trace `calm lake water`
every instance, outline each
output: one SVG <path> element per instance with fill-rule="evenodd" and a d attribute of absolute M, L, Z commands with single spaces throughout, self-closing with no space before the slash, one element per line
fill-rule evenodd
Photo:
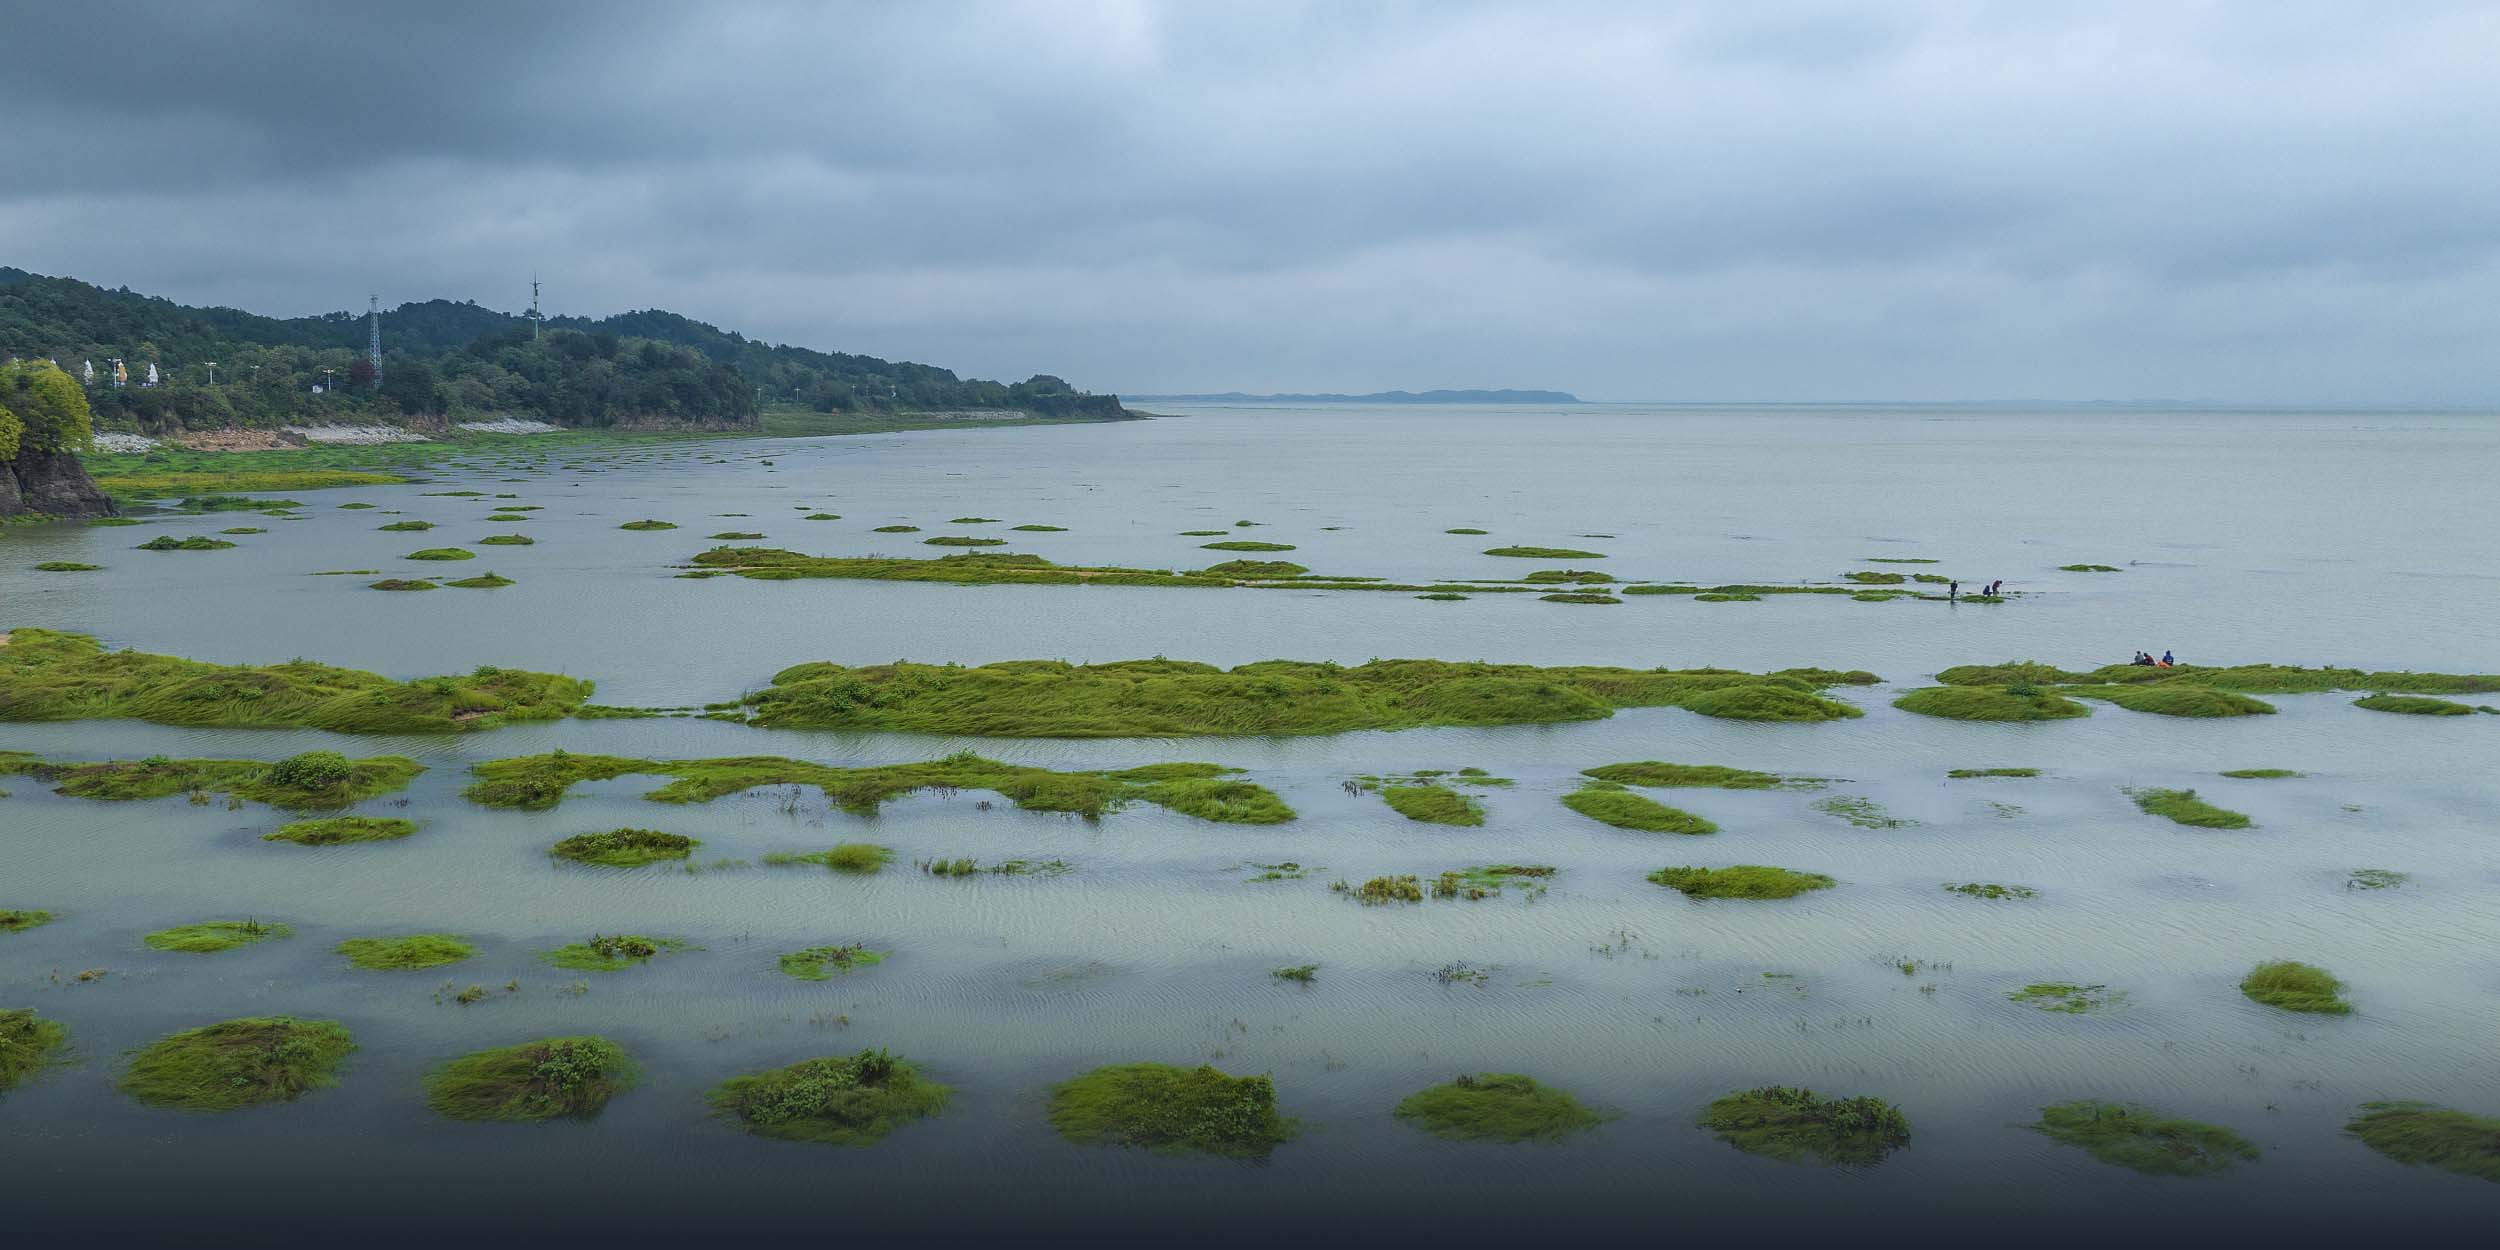
<path fill-rule="evenodd" d="M 0 746 L 67 759 L 405 752 L 430 768 L 404 796 L 359 808 L 422 822 L 406 842 L 315 850 L 257 840 L 286 817 L 265 808 L 73 801 L 27 778 L 0 779 L 0 905 L 52 909 L 55 924 L 0 940 L 0 1006 L 31 1005 L 71 1026 L 80 1062 L 0 1098 L 0 1204 L 21 1227 L 308 1230 L 387 1212 L 395 1228 L 645 1232 L 724 1221 L 828 1231 L 1249 1234 L 1294 1226 L 1470 1238 L 1571 1230 L 1989 1229 L 2054 1240 L 2069 1222 L 2301 1234 L 2470 1227 L 2500 1212 L 2500 1185 L 2390 1162 L 2338 1133 L 2359 1102 L 2410 1097 L 2500 1115 L 2500 718 L 2378 715 L 2339 695 L 2280 697 L 2277 716 L 2185 721 L 2101 707 L 2087 720 L 2004 726 L 1914 718 L 1889 700 L 1948 664 L 2034 658 L 2081 668 L 2172 648 L 2185 660 L 2500 672 L 2500 421 L 2453 414 L 1640 409 L 1187 409 L 1158 422 L 642 446 L 526 460 L 483 451 L 417 485 L 301 493 L 304 519 L 175 516 L 143 528 L 11 527 L 0 540 L 0 626 L 90 631 L 115 645 L 237 663 L 308 657 L 412 677 L 493 663 L 596 678 L 601 702 L 668 706 L 733 697 L 797 662 L 1436 657 L 1558 664 L 1870 668 L 1886 686 L 1843 690 L 1863 720 L 1756 726 L 1654 708 L 1586 724 L 1285 739 L 1050 741 L 766 731 L 697 720 L 572 721 L 438 739 L 88 723 L 0 726 Z M 1500 594 L 1441 604 L 1402 594 L 679 580 L 674 567 L 730 530 L 814 554 L 929 555 L 928 535 L 988 534 L 1061 562 L 1183 568 L 1226 559 L 1180 531 L 1224 529 L 1325 573 L 1436 581 L 1595 565 L 1621 578 L 1788 583 L 1873 567 L 2007 581 L 2003 606 L 1796 596 L 1717 605 L 1664 596 L 1589 607 Z M 1301 813 L 1281 827 L 1216 826 L 1142 805 L 1093 822 L 924 793 L 864 819 L 774 790 L 681 809 L 641 801 L 653 777 L 584 786 L 553 812 L 490 812 L 458 798 L 470 762 L 556 749 L 656 756 L 780 754 L 846 765 L 963 751 L 1065 769 L 1201 758 L 1242 767 Z M 1303 1134 L 1257 1164 L 1070 1146 L 1045 1123 L 1048 1086 L 1096 1065 L 1140 1059 L 1270 1073 Z M 361 1043 L 338 1088 L 227 1116 L 154 1111 L 114 1093 L 124 1051 L 178 1028 L 272 1012 L 343 1020 Z M 886 1046 L 958 1090 L 951 1110 L 863 1151 L 754 1140 L 708 1117 L 701 1093 L 729 1074 Z M 455 1125 L 424 1110 L 421 1074 L 470 1049 L 587 1031 L 625 1043 L 647 1078 L 594 1122 Z M 1711 1097 L 1764 1083 L 1889 1098 L 1913 1121 L 1913 1145 L 1868 1170 L 1783 1164 L 1734 1152 L 1691 1123 Z M 2120 1098 L 2235 1128 L 2264 1159 L 2196 1181 L 2138 1177 L 2026 1130 L 2044 1102 Z M 1614 1114 L 1600 1129 L 1551 1147 L 1449 1144 L 1388 1116 L 1407 1092 L 1477 1070 L 1528 1072 Z M 1831 777 L 1821 791 L 1648 792 L 1720 824 L 1710 838 L 1620 832 L 1560 807 L 1582 767 L 1647 758 Z M 1365 909 L 1327 883 L 1502 862 L 1557 865 L 1544 894 Z M 1480 829 L 1415 824 L 1342 785 L 1349 776 L 1467 766 L 1501 775 Z M 1831 873 L 1840 887 L 1778 903 L 1695 902 L 1642 880 L 1660 865 L 1742 862 Z M 549 842 L 627 824 L 693 834 L 720 872 L 551 866 Z M 2236 981 L 2271 957 L 2321 963 L 2351 983 L 2351 1017 L 2292 1016 L 2244 1000 Z M 356 973 L 329 949 L 346 936 L 460 932 L 482 957 L 432 973 Z M 584 982 L 535 955 L 598 930 L 682 936 L 701 948 Z M 147 951 L 146 931 L 245 914 L 294 924 L 296 936 L 213 957 Z M 871 879 L 760 866 L 763 855 L 860 839 L 894 846 L 899 862 Z M 2125 789 L 2183 786 L 2255 819 L 2244 831 L 2191 830 L 2138 812 Z M 779 952 L 854 940 L 895 953 L 883 966 L 820 983 L 780 975 Z M 518 579 L 503 591 L 384 595 L 330 569 Z M 2045 1014 L 2006 995 L 2040 980 L 2108 985 L 2125 999 L 2089 1015 Z M 1065 859 L 1066 875 L 937 880 L 913 858 Z M 401 557 L 502 531 L 538 540 L 446 566 Z M 229 551 L 150 553 L 135 542 L 258 525 Z M 1583 548 L 1604 558 L 1530 563 L 1478 554 L 1497 543 Z M 1860 829 L 1814 804 L 1854 795 L 1908 824 Z M 1983 902 L 1940 890 L 1965 879 L 2035 886 L 2036 900 Z M 1947 781 L 1972 766 L 2036 766 L 2039 778 Z M 2362 867 L 2409 873 L 2399 889 L 2348 889 Z M 1252 864 L 1290 860 L 1308 877 L 1254 884 Z M 497 502 L 538 505 L 526 523 L 485 523 Z M 2249 766 L 2300 769 L 2295 780 L 2224 780 Z M 32 572 L 45 559 L 105 564 L 98 574 Z M 1317 962 L 1308 987 L 1268 972 Z"/>

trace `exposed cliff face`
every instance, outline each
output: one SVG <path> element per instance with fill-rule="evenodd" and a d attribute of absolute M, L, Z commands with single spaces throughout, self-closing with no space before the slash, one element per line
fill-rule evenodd
<path fill-rule="evenodd" d="M 95 485 L 75 455 L 67 452 L 49 453 L 22 449 L 16 462 L 0 466 L 0 515 L 38 513 L 66 518 L 85 518 L 118 515 L 114 504 Z"/>

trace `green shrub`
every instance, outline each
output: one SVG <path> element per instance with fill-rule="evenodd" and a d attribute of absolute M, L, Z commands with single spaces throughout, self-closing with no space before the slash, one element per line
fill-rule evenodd
<path fill-rule="evenodd" d="M 624 868 L 638 867 L 667 860 L 688 858 L 700 841 L 686 836 L 647 829 L 620 828 L 612 831 L 574 835 L 555 843 L 548 852 L 551 856 L 581 863 Z"/>
<path fill-rule="evenodd" d="M 336 1021 L 278 1017 L 235 1019 L 166 1036 L 135 1053 L 119 1084 L 123 1092 L 140 1102 L 192 1111 L 223 1112 L 262 1102 L 291 1101 L 310 1090 L 336 1084 L 335 1070 L 356 1047 L 348 1030 Z"/>
<path fill-rule="evenodd" d="M 2276 961 L 2257 965 L 2240 984 L 2241 992 L 2253 1001 L 2288 1011 L 2337 1015 L 2350 1014 L 2352 1007 L 2340 997 L 2345 984 L 2326 971 L 2311 965 L 2290 961 Z"/>
<path fill-rule="evenodd" d="M 1076 1143 L 1134 1146 L 1169 1152 L 1200 1152 L 1233 1157 L 1263 1158 L 1293 1134 L 1295 1127 L 1276 1112 L 1274 1083 L 1266 1076 L 1232 1077 L 1208 1065 L 1188 1069 L 1153 1063 L 1104 1066 L 1055 1087 L 1050 1100 L 1049 1119 L 1061 1136 Z"/>
<path fill-rule="evenodd" d="M 1524 1075 L 1511 1073 L 1468 1074 L 1408 1096 L 1397 1105 L 1394 1114 L 1437 1136 L 1458 1140 L 1502 1142 L 1552 1141 L 1596 1127 L 1604 1118 L 1565 1091 L 1546 1086 Z"/>
<path fill-rule="evenodd" d="M 1766 1087 L 1727 1095 L 1710 1103 L 1699 1124 L 1739 1150 L 1784 1160 L 1814 1159 L 1836 1165 L 1871 1165 L 1910 1141 L 1910 1128 L 1905 1116 L 1888 1102 L 1872 1097 L 1828 1099 L 1802 1088 Z"/>
<path fill-rule="evenodd" d="M 872 1145 L 906 1123 L 941 1113 L 951 1096 L 951 1088 L 924 1078 L 915 1066 L 881 1049 L 863 1051 L 854 1056 L 814 1058 L 781 1068 L 731 1078 L 712 1090 L 707 1099 L 716 1111 L 750 1133 L 779 1139 L 856 1146 Z"/>
<path fill-rule="evenodd" d="M 614 1095 L 634 1086 L 638 1073 L 621 1047 L 601 1036 L 552 1037 L 522 1044 L 477 1051 L 448 1062 L 428 1073 L 424 1082 L 428 1108 L 451 1119 L 479 1121 L 531 1121 L 595 1117 Z"/>

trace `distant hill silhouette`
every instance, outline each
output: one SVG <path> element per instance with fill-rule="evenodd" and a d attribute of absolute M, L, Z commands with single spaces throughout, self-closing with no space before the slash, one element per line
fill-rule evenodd
<path fill-rule="evenodd" d="M 1417 392 L 1400 390 L 1362 394 L 1324 393 L 1253 394 L 1237 392 L 1202 394 L 1159 394 L 1130 396 L 1132 400 L 1198 403 L 1256 402 L 1289 403 L 1466 404 L 1576 404 L 1581 402 L 1575 395 L 1563 391 L 1506 389 L 1440 389 Z"/>

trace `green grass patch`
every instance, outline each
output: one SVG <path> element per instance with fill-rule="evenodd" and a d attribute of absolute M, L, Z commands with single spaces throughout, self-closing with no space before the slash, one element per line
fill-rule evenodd
<path fill-rule="evenodd" d="M 2219 775 L 2226 778 L 2239 779 L 2283 779 L 2303 777 L 2307 774 L 2298 771 L 2280 768 L 2251 768 L 2223 771 Z"/>
<path fill-rule="evenodd" d="M 406 757 L 386 756 L 353 761 L 335 752 L 309 752 L 274 762 L 171 759 L 159 756 L 139 760 L 70 764 L 49 763 L 24 754 L 0 752 L 0 773 L 19 772 L 55 784 L 55 792 L 70 797 L 117 801 L 162 798 L 177 794 L 222 794 L 292 810 L 333 809 L 404 788 L 424 768 Z"/>
<path fill-rule="evenodd" d="M 436 528 L 433 522 L 418 520 L 402 520 L 381 525 L 375 528 L 380 532 L 420 532 Z"/>
<path fill-rule="evenodd" d="M 219 953 L 252 945 L 267 940 L 290 938 L 293 934 L 292 927 L 284 924 L 247 919 L 240 921 L 213 921 L 175 927 L 147 934 L 142 940 L 149 948 L 162 951 L 202 954 Z"/>
<path fill-rule="evenodd" d="M 1482 900 L 1500 894 L 1507 886 L 1524 886 L 1531 895 L 1542 894 L 1547 884 L 1559 871 L 1555 866 L 1496 864 L 1444 871 L 1437 877 L 1430 890 L 1433 897 L 1444 899 Z"/>
<path fill-rule="evenodd" d="M 1727 1143 L 1745 1152 L 1793 1162 L 1810 1158 L 1829 1164 L 1848 1166 L 1872 1165 L 1910 1141 L 1910 1127 L 1904 1115 L 1890 1103 L 1871 1097 L 1828 1099 L 1803 1088 L 1767 1087 L 1730 1094 L 1710 1103 L 1698 1123 Z"/>
<path fill-rule="evenodd" d="M 1837 817 L 1858 828 L 1886 830 L 1912 826 L 1918 822 L 1892 817 L 1876 802 L 1862 796 L 1836 796 L 1813 803 L 1815 809 Z"/>
<path fill-rule="evenodd" d="M 423 1079 L 428 1107 L 437 1114 L 457 1120 L 533 1122 L 562 1118 L 594 1118 L 615 1095 L 633 1087 L 639 1074 L 621 1046 L 598 1035 L 550 1038 L 473 1052 L 435 1068 Z"/>
<path fill-rule="evenodd" d="M 1653 761 L 1635 761 L 1604 765 L 1582 770 L 1584 776 L 1618 784 L 1658 788 L 1713 788 L 1735 790 L 1756 790 L 1777 788 L 1787 780 L 1778 775 L 1717 765 L 1692 765 Z"/>
<path fill-rule="evenodd" d="M 367 584 L 369 589 L 404 592 L 415 591 L 428 591 L 439 588 L 436 582 L 424 579 L 411 579 L 389 578 Z"/>
<path fill-rule="evenodd" d="M 782 972 L 794 978 L 813 981 L 829 980 L 834 976 L 877 965 L 885 959 L 888 953 L 872 950 L 860 945 L 830 945 L 812 947 L 779 956 L 778 966 Z"/>
<path fill-rule="evenodd" d="M 2472 714 L 2475 710 L 2472 706 L 2452 701 L 2422 696 L 2379 693 L 2354 700 L 2354 706 L 2373 711 L 2414 715 L 2459 716 Z"/>
<path fill-rule="evenodd" d="M 263 835 L 262 840 L 319 846 L 395 840 L 408 837 L 417 830 L 416 822 L 407 819 L 363 816 L 339 816 L 288 823 L 272 833 Z"/>
<path fill-rule="evenodd" d="M 2008 993 L 2008 1000 L 2043 1011 L 2061 1014 L 2085 1014 L 2120 1004 L 2126 999 L 2124 993 L 2102 984 L 2051 983 L 2034 983 Z"/>
<path fill-rule="evenodd" d="M 1276 979 L 1291 981 L 1307 985 L 1315 981 L 1320 964 L 1306 964 L 1276 968 L 1269 974 Z"/>
<path fill-rule="evenodd" d="M 1546 602 L 1573 604 L 1602 605 L 1619 604 L 1623 600 L 1611 594 L 1590 592 L 1558 592 L 1540 595 L 1539 600 Z"/>
<path fill-rule="evenodd" d="M 562 676 L 483 666 L 466 676 L 440 676 L 401 681 L 368 672 L 297 660 L 268 666 L 220 665 L 133 651 L 107 651 L 90 635 L 18 628 L 0 652 L 0 721 L 132 719 L 190 727 L 309 728 L 345 733 L 433 733 L 487 729 L 511 722 L 562 718 L 590 697 L 593 683 Z"/>
<path fill-rule="evenodd" d="M 1864 562 L 1871 563 L 1898 564 L 1937 564 L 1940 560 L 1929 558 L 1898 558 L 1870 557 Z"/>
<path fill-rule="evenodd" d="M 2039 776 L 2041 770 L 2035 768 L 2013 767 L 1996 767 L 1992 768 L 1966 768 L 1949 770 L 1947 777 L 1953 779 L 1996 778 L 2030 778 Z"/>
<path fill-rule="evenodd" d="M 2149 788 L 2128 791 L 2138 807 L 2146 813 L 2163 817 L 2180 824 L 2203 828 L 2236 829 L 2249 828 L 2253 822 L 2246 815 L 2211 805 L 2200 799 L 2194 790 Z"/>
<path fill-rule="evenodd" d="M 1050 1124 L 1064 1139 L 1081 1144 L 1132 1146 L 1173 1153 L 1198 1152 L 1238 1158 L 1263 1158 L 1294 1134 L 1295 1126 L 1277 1113 L 1274 1084 L 1268 1076 L 1233 1077 L 1205 1064 L 1191 1070 L 1152 1062 L 1101 1067 L 1053 1088 L 1049 1108 Z"/>
<path fill-rule="evenodd" d="M 2352 1006 L 2341 997 L 2345 984 L 2322 968 L 2293 961 L 2275 961 L 2257 965 L 2240 984 L 2241 993 L 2253 1001 L 2288 1011 L 2318 1014 L 2345 1015 L 2352 1011 Z"/>
<path fill-rule="evenodd" d="M 955 517 L 949 520 L 949 524 L 983 524 L 998 523 L 1002 518 L 995 518 L 974 516 Z"/>
<path fill-rule="evenodd" d="M 854 842 L 839 844 L 825 851 L 805 854 L 770 854 L 764 857 L 767 865 L 785 865 L 803 863 L 817 864 L 831 871 L 855 875 L 871 875 L 879 871 L 895 857 L 892 848 L 872 843 Z"/>
<path fill-rule="evenodd" d="M 840 515 L 823 512 L 813 512 L 800 519 L 808 521 L 826 521 L 843 519 Z"/>
<path fill-rule="evenodd" d="M 1380 793 L 1391 808 L 1412 821 L 1458 826 L 1481 826 L 1484 822 L 1483 807 L 1470 797 L 1439 785 L 1386 786 Z"/>
<path fill-rule="evenodd" d="M 1957 666 L 1937 673 L 1938 680 L 1948 686 L 1984 686 L 2016 683 L 2098 685 L 2189 685 L 2254 694 L 2322 693 L 2336 691 L 2390 692 L 2424 694 L 2462 694 L 2500 692 L 2500 675 L 2368 671 L 2344 668 L 2306 668 L 2263 664 L 2217 667 L 2182 665 L 2167 668 L 2119 663 L 2087 671 L 2069 671 L 2035 661 L 2010 661 L 1999 664 Z"/>
<path fill-rule="evenodd" d="M 2001 899 L 2028 899 L 2037 897 L 2038 891 L 2032 887 L 1994 883 L 1969 882 L 1965 883 L 1944 883 L 1942 888 L 1948 892 L 1974 898 L 1994 900 Z"/>
<path fill-rule="evenodd" d="M 1603 553 L 1573 549 L 1530 546 L 1506 546 L 1487 549 L 1482 553 L 1489 556 L 1538 559 L 1593 559 L 1606 558 Z"/>
<path fill-rule="evenodd" d="M 733 541 L 756 540 L 764 537 L 764 533 L 747 531 L 724 531 L 707 536 L 714 540 L 729 540 Z"/>
<path fill-rule="evenodd" d="M 477 955 L 476 948 L 456 936 L 447 934 L 418 934 L 391 938 L 366 937 L 343 940 L 333 950 L 346 957 L 352 967 L 369 970 L 400 971 L 422 970 L 462 962 Z"/>
<path fill-rule="evenodd" d="M 2208 718 L 2272 714 L 2277 710 L 2273 705 L 2241 694 L 2205 687 L 2176 684 L 2149 686 L 2103 685 L 2073 685 L 2062 688 L 2064 694 L 2110 702 L 2131 711 L 2168 716 Z"/>
<path fill-rule="evenodd" d="M 639 966 L 656 957 L 689 949 L 683 939 L 646 937 L 638 935 L 595 935 L 585 942 L 570 944 L 540 953 L 541 960 L 555 967 L 578 971 L 611 972 Z"/>
<path fill-rule="evenodd" d="M 73 561 L 45 561 L 32 566 L 36 571 L 55 572 L 68 572 L 101 571 L 105 566 Z"/>
<path fill-rule="evenodd" d="M 1644 832 L 1702 835 L 1716 833 L 1719 827 L 1707 819 L 1626 791 L 1609 783 L 1597 782 L 1562 797 L 1561 802 L 1571 810 L 1614 827 Z"/>
<path fill-rule="evenodd" d="M 2429 1166 L 2500 1183 L 2500 1119 L 2488 1118 L 2420 1102 L 2384 1101 L 2362 1104 L 2361 1113 L 2346 1125 L 2344 1131 L 2378 1153 L 2406 1164 Z"/>
<path fill-rule="evenodd" d="M 470 560 L 475 558 L 475 553 L 459 548 L 429 548 L 409 553 L 403 558 L 408 560 L 446 562 Z"/>
<path fill-rule="evenodd" d="M 1689 866 L 1661 868 L 1646 876 L 1652 883 L 1676 890 L 1692 898 L 1773 900 L 1793 897 L 1811 891 L 1830 888 L 1838 883 L 1828 875 L 1757 865 L 1739 865 L 1715 869 Z"/>
<path fill-rule="evenodd" d="M 611 831 L 574 835 L 555 843 L 548 852 L 553 857 L 586 864 L 624 868 L 640 867 L 664 861 L 686 859 L 701 841 L 682 835 L 637 828 L 620 828 Z"/>
<path fill-rule="evenodd" d="M 2091 709 L 2046 687 L 2017 684 L 2009 687 L 1960 686 L 1951 685 L 1910 690 L 1894 700 L 1894 706 L 1916 714 L 1973 721 L 2039 721 L 2088 716 Z"/>
<path fill-rule="evenodd" d="M 1574 584 L 1602 584 L 1616 582 L 1616 578 L 1602 571 L 1569 569 L 1533 571 L 1518 580 L 1533 584 L 1565 583 Z"/>
<path fill-rule="evenodd" d="M 1454 1140 L 1510 1143 L 1555 1141 L 1594 1128 L 1605 1119 L 1570 1094 L 1516 1073 L 1467 1074 L 1408 1096 L 1397 1105 L 1394 1115 L 1434 1135 Z"/>
<path fill-rule="evenodd" d="M 2392 870 L 2372 868 L 2352 869 L 2346 880 L 2346 888 L 2372 890 L 2400 888 L 2410 879 L 2408 874 Z"/>
<path fill-rule="evenodd" d="M 631 531 L 660 531 L 678 528 L 675 523 L 654 519 L 641 519 L 620 524 L 619 529 Z"/>
<path fill-rule="evenodd" d="M 1299 577 L 1309 573 L 1308 567 L 1285 561 L 1233 560 L 1211 565 L 1198 572 L 1202 575 L 1243 580 L 1272 580 Z"/>
<path fill-rule="evenodd" d="M 1342 880 L 1332 883 L 1329 888 L 1332 892 L 1344 894 L 1367 906 L 1394 903 L 1420 904 L 1424 898 L 1424 888 L 1419 878 L 1413 875 L 1383 875 L 1368 879 L 1357 887 Z"/>
<path fill-rule="evenodd" d="M 56 918 L 51 911 L 36 909 L 0 909 L 0 933 L 24 932 L 51 922 Z"/>
<path fill-rule="evenodd" d="M 1444 534 L 1478 536 L 1487 534 L 1490 532 L 1481 528 L 1459 527 L 1444 530 Z"/>
<path fill-rule="evenodd" d="M 1853 571 L 1843 574 L 1843 578 L 1850 582 L 1862 585 L 1896 585 L 1905 583 L 1908 579 L 1904 574 L 1878 571 Z"/>
<path fill-rule="evenodd" d="M 959 547 L 987 547 L 1004 545 L 1008 540 L 986 537 L 951 535 L 940 535 L 921 540 L 925 545 Z"/>
<path fill-rule="evenodd" d="M 69 1035 L 66 1026 L 56 1021 L 42 1019 L 32 1008 L 0 1009 L 0 1094 L 24 1083 L 59 1060 L 66 1049 Z"/>
<path fill-rule="evenodd" d="M 2119 567 L 2102 564 L 2068 564 L 2059 567 L 2062 571 L 2104 573 L 2114 573 L 2122 571 Z"/>
<path fill-rule="evenodd" d="M 911 525 L 888 525 L 874 528 L 872 532 L 879 533 L 900 533 L 919 532 L 919 527 Z"/>
<path fill-rule="evenodd" d="M 2041 1119 L 2029 1127 L 2058 1142 L 2082 1148 L 2099 1161 L 2149 1175 L 2192 1176 L 2212 1174 L 2260 1158 L 2258 1147 L 2225 1127 L 2165 1116 L 2139 1105 L 2078 1099 L 2041 1108 Z"/>
<path fill-rule="evenodd" d="M 1202 549 L 1233 552 L 1254 552 L 1263 553 L 1291 551 L 1296 549 L 1293 545 L 1258 541 L 1236 540 L 1201 544 Z"/>
<path fill-rule="evenodd" d="M 138 544 L 135 549 L 153 551 L 196 551 L 230 549 L 238 545 L 227 541 L 200 536 L 194 536 L 178 539 L 170 535 L 161 535 L 144 543 Z"/>
<path fill-rule="evenodd" d="M 1465 594 L 1446 592 L 1435 592 L 1413 596 L 1419 600 L 1441 602 L 1465 601 L 1471 597 Z"/>
<path fill-rule="evenodd" d="M 336 1084 L 336 1070 L 356 1046 L 349 1031 L 337 1021 L 278 1017 L 238 1018 L 166 1036 L 135 1053 L 119 1084 L 123 1093 L 142 1103 L 198 1112 L 225 1112 L 260 1103 L 294 1100 L 307 1091 Z"/>
<path fill-rule="evenodd" d="M 513 579 L 506 578 L 491 571 L 480 575 L 462 579 L 446 581 L 443 585 L 456 588 L 481 589 L 498 589 L 516 584 Z"/>
<path fill-rule="evenodd" d="M 778 1139 L 855 1146 L 870 1146 L 906 1124 L 941 1113 L 952 1095 L 950 1087 L 931 1081 L 910 1063 L 879 1048 L 844 1057 L 816 1057 L 786 1067 L 734 1077 L 714 1088 L 706 1097 L 715 1111 L 750 1133 Z"/>
<path fill-rule="evenodd" d="M 525 535 L 515 533 L 489 535 L 475 540 L 475 545 L 506 546 L 518 546 L 535 545 L 535 540 Z"/>

